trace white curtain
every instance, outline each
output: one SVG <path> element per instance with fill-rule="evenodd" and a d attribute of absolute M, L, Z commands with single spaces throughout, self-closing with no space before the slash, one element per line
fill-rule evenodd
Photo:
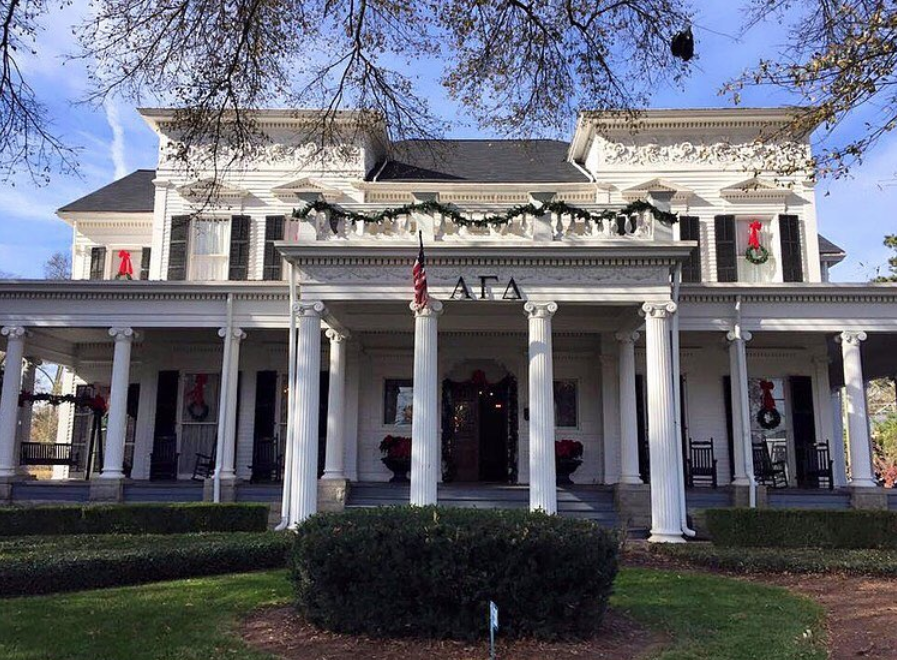
<path fill-rule="evenodd" d="M 191 253 L 191 279 L 200 280 L 226 280 L 228 275 L 229 222 L 225 220 L 206 220 L 198 219 L 193 221 L 193 228 Z"/>

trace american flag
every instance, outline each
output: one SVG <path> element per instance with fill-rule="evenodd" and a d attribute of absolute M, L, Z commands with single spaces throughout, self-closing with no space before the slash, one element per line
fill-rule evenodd
<path fill-rule="evenodd" d="M 414 294 L 414 303 L 420 307 L 426 305 L 429 299 L 426 270 L 425 267 L 425 259 L 422 238 L 422 232 L 419 232 L 419 236 L 420 246 L 418 256 L 415 262 L 412 270 Z"/>

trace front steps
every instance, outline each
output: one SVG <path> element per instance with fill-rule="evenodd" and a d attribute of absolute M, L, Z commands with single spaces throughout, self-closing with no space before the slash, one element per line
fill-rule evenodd
<path fill-rule="evenodd" d="M 529 490 L 527 485 L 455 484 L 440 484 L 438 488 L 438 505 L 448 507 L 496 509 L 527 509 L 529 505 Z M 601 487 L 576 486 L 558 488 L 558 513 L 563 516 L 592 520 L 605 527 L 615 527 L 618 523 L 614 502 L 613 490 Z M 351 484 L 346 508 L 359 508 L 408 504 L 410 497 L 409 485 L 367 482 Z"/>

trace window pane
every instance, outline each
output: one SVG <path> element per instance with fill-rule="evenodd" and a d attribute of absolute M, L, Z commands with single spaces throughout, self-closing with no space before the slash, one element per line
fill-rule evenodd
<path fill-rule="evenodd" d="M 386 379 L 384 389 L 384 424 L 391 425 L 410 425 L 412 420 L 413 394 L 412 379 Z"/>
<path fill-rule="evenodd" d="M 738 280 L 742 282 L 759 283 L 766 283 L 771 282 L 775 279 L 777 251 L 775 247 L 769 221 L 764 219 L 749 217 L 747 218 L 738 218 L 736 225 L 736 259 L 738 267 Z M 759 235 L 760 243 L 769 253 L 769 259 L 764 264 L 755 264 L 749 261 L 745 256 L 748 246 L 748 241 L 750 233 L 750 224 L 756 220 L 760 220 L 762 226 Z"/>
<path fill-rule="evenodd" d="M 193 254 L 198 255 L 221 255 L 226 254 L 226 236 L 227 222 L 218 220 L 194 220 L 194 241 Z"/>
<path fill-rule="evenodd" d="M 558 427 L 574 427 L 578 426 L 577 394 L 577 382 L 574 380 L 555 380 L 554 388 L 555 425 Z"/>

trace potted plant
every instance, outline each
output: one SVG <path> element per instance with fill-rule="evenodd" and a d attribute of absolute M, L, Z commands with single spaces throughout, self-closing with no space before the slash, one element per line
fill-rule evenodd
<path fill-rule="evenodd" d="M 403 483 L 408 481 L 407 473 L 409 472 L 411 465 L 411 437 L 387 435 L 380 444 L 380 450 L 383 455 L 381 459 L 384 464 L 394 475 L 390 481 L 392 483 Z"/>
<path fill-rule="evenodd" d="M 568 485 L 572 484 L 571 476 L 582 463 L 583 446 L 582 442 L 568 439 L 563 439 L 555 442 L 555 456 L 557 480 L 557 484 L 562 485 Z"/>

